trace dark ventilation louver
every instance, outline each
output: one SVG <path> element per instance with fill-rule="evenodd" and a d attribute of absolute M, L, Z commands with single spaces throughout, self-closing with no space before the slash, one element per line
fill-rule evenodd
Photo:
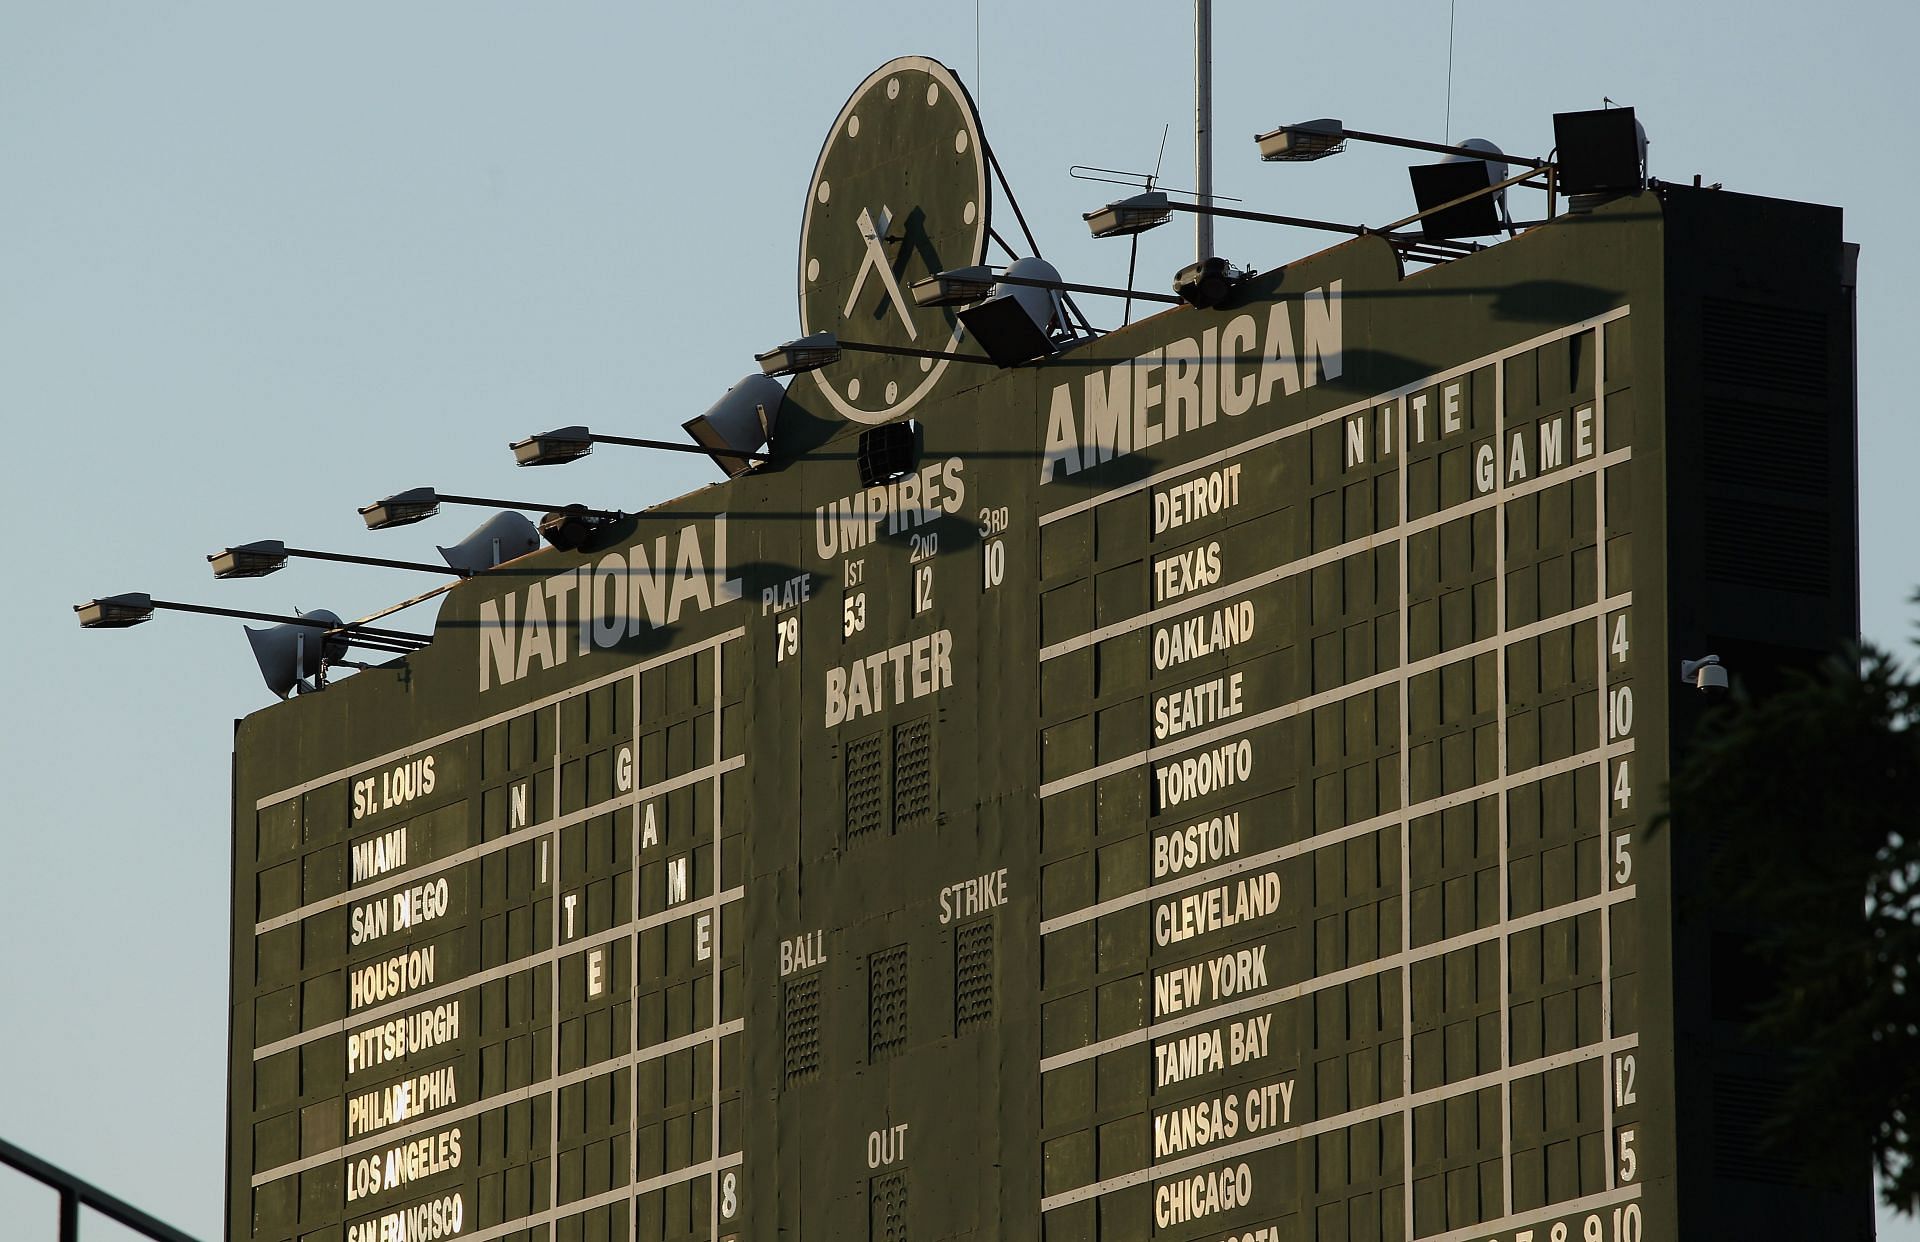
<path fill-rule="evenodd" d="M 930 825 L 933 815 L 933 795 L 932 734 L 931 721 L 924 717 L 897 725 L 894 731 L 894 821 L 896 831 L 905 831 Z"/>
<path fill-rule="evenodd" d="M 868 836 L 883 825 L 886 806 L 883 735 L 877 733 L 848 741 L 845 752 L 846 828 L 849 844 Z"/>
<path fill-rule="evenodd" d="M 1709 382 L 1819 399 L 1828 396 L 1828 325 L 1825 315 L 1798 309 L 1710 297 L 1700 304 L 1704 378 Z"/>
<path fill-rule="evenodd" d="M 784 1023 L 784 1070 L 786 1082 L 793 1083 L 807 1079 L 817 1074 L 820 1068 L 820 1026 L 819 975 L 815 973 L 790 980 L 785 988 Z"/>
<path fill-rule="evenodd" d="M 870 1060 L 879 1060 L 905 1046 L 907 1034 L 908 953 L 905 945 L 874 953 L 869 960 L 869 1002 Z"/>
<path fill-rule="evenodd" d="M 994 924 L 990 921 L 979 921 L 957 928 L 955 934 L 955 1033 L 959 1034 L 992 1021 L 994 1012 Z"/>

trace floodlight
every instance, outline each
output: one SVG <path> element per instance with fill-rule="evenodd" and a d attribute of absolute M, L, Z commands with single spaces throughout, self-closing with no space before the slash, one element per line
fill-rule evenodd
<path fill-rule="evenodd" d="M 1216 256 L 1202 259 L 1180 270 L 1174 278 L 1173 287 L 1180 298 L 1195 307 L 1206 309 L 1220 306 L 1229 300 L 1241 284 L 1247 279 L 1248 273 L 1232 266 L 1224 259 Z"/>
<path fill-rule="evenodd" d="M 1170 201 L 1164 192 L 1148 191 L 1109 204 L 1083 216 L 1094 238 L 1134 235 L 1162 225 L 1171 219 Z"/>
<path fill-rule="evenodd" d="M 912 283 L 910 287 L 915 303 L 923 307 L 958 305 L 969 305 L 988 297 L 997 279 L 992 268 L 984 264 L 939 272 Z"/>
<path fill-rule="evenodd" d="M 1595 194 L 1618 194 L 1638 191 L 1643 185 L 1646 148 L 1645 130 L 1637 123 L 1632 107 L 1555 114 L 1553 119 L 1557 152 L 1557 189 L 1568 196 Z"/>
<path fill-rule="evenodd" d="M 411 524 L 434 516 L 438 511 L 440 500 L 433 488 L 422 487 L 405 490 L 358 509 L 369 530 L 381 530 Z"/>
<path fill-rule="evenodd" d="M 285 567 L 289 558 L 311 559 L 442 574 L 453 573 L 466 577 L 466 571 L 426 563 L 369 557 L 288 547 L 278 540 L 263 540 L 223 549 L 207 557 L 217 580 L 264 577 Z"/>
<path fill-rule="evenodd" d="M 419 487 L 400 492 L 358 509 L 369 528 L 375 530 L 410 524 L 433 516 L 443 503 L 502 509 L 547 511 L 572 508 L 604 521 L 616 520 L 625 515 L 617 511 L 590 509 L 580 506 L 555 506 L 530 502 L 441 493 L 430 487 Z"/>
<path fill-rule="evenodd" d="M 125 593 L 89 600 L 73 607 L 81 627 L 87 629 L 126 628 L 151 620 L 155 606 L 150 596 L 143 593 Z"/>
<path fill-rule="evenodd" d="M 1333 118 L 1321 118 L 1293 125 L 1285 125 L 1255 137 L 1261 159 L 1268 162 L 1308 162 L 1336 154 L 1344 149 L 1347 136 L 1341 121 Z"/>
<path fill-rule="evenodd" d="M 289 556 L 283 544 L 276 540 L 263 540 L 224 549 L 208 556 L 214 577 L 220 579 L 264 577 L 285 567 Z"/>
<path fill-rule="evenodd" d="M 773 377 L 796 374 L 819 369 L 837 362 L 841 355 L 841 348 L 834 333 L 822 331 L 788 342 L 755 356 L 764 375 Z"/>
<path fill-rule="evenodd" d="M 751 374 L 733 385 L 703 414 L 682 424 L 684 430 L 730 478 L 747 473 L 753 462 L 771 460 L 761 449 L 770 443 L 773 428 L 786 393 L 780 382 L 764 374 Z"/>
<path fill-rule="evenodd" d="M 519 466 L 564 464 L 574 461 L 591 453 L 594 439 L 585 426 L 571 426 L 529 436 L 510 445 Z"/>

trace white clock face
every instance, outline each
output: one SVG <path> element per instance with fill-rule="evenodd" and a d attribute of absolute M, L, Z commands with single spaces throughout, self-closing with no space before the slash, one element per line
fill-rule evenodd
<path fill-rule="evenodd" d="M 819 157 L 809 190 L 801 238 L 800 311 L 802 333 L 831 331 L 844 341 L 908 349 L 953 352 L 962 337 L 952 307 L 918 307 L 912 299 L 911 284 L 939 271 L 982 263 L 988 234 L 988 173 L 974 107 L 956 78 L 937 61 L 907 56 L 885 64 L 861 84 L 841 111 Z M 829 403 L 844 416 L 860 423 L 880 423 L 905 414 L 933 389 L 949 364 L 945 359 L 845 351 L 837 365 L 810 373 Z"/>

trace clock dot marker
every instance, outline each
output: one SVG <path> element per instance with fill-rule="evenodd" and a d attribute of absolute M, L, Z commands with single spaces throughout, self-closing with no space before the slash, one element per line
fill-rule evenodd
<path fill-rule="evenodd" d="M 898 386 L 897 382 L 889 381 L 886 388 L 886 401 L 890 405 L 896 402 L 898 398 Z"/>
<path fill-rule="evenodd" d="M 939 87 L 937 83 L 929 83 L 926 95 L 926 101 L 929 106 L 935 105 L 939 97 Z"/>
<path fill-rule="evenodd" d="M 920 368 L 923 373 L 931 371 L 934 359 L 923 357 L 918 360 Z"/>
<path fill-rule="evenodd" d="M 849 400 L 857 400 L 862 386 L 858 377 L 854 377 L 848 380 L 847 387 L 847 395 Z"/>
<path fill-rule="evenodd" d="M 847 133 L 849 137 L 857 137 L 860 127 L 860 120 L 857 114 L 849 118 L 847 126 Z"/>
<path fill-rule="evenodd" d="M 829 199 L 830 195 L 830 186 L 829 182 L 823 179 L 819 183 L 816 194 L 817 201 L 822 204 L 826 203 Z"/>
<path fill-rule="evenodd" d="M 970 201 L 965 204 L 963 212 L 963 222 L 969 225 L 975 221 L 977 214 L 977 206 L 975 202 Z"/>
<path fill-rule="evenodd" d="M 900 88 L 899 79 L 896 77 L 888 79 L 887 88 L 887 95 L 889 99 L 897 99 Z"/>
<path fill-rule="evenodd" d="M 820 267 L 818 258 L 809 258 L 806 271 L 807 278 L 810 282 L 818 279 Z"/>
<path fill-rule="evenodd" d="M 957 153 L 963 153 L 967 150 L 969 141 L 968 133 L 963 129 L 956 132 L 955 140 L 955 149 Z"/>

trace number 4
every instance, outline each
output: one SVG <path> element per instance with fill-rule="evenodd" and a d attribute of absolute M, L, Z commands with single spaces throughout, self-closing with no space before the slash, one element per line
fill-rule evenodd
<path fill-rule="evenodd" d="M 1613 802 L 1618 810 L 1625 811 L 1631 807 L 1632 791 L 1630 773 L 1630 759 L 1623 757 L 1617 761 L 1612 791 Z"/>
<path fill-rule="evenodd" d="M 1623 612 L 1615 617 L 1610 645 L 1611 655 L 1616 663 L 1624 663 L 1630 650 L 1627 613 Z"/>

